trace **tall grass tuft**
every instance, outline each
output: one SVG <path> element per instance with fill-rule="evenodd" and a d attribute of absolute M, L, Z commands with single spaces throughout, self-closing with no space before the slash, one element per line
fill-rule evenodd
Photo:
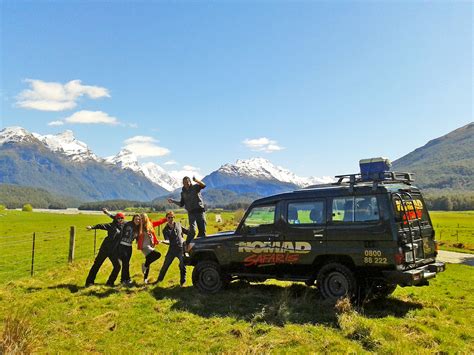
<path fill-rule="evenodd" d="M 15 316 L 9 316 L 5 319 L 3 332 L 0 344 L 0 354 L 31 354 L 34 350 L 36 342 L 32 327 L 27 319 L 17 315 Z"/>

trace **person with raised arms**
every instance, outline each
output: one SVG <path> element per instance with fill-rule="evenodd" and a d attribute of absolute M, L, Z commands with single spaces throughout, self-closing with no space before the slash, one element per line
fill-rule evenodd
<path fill-rule="evenodd" d="M 185 176 L 183 179 L 183 187 L 181 193 L 181 197 L 180 201 L 169 198 L 167 202 L 176 204 L 182 207 L 184 206 L 188 213 L 189 227 L 189 232 L 186 241 L 187 247 L 189 247 L 189 243 L 193 240 L 196 234 L 196 225 L 198 230 L 197 238 L 206 236 L 206 224 L 205 209 L 201 193 L 200 191 L 206 187 L 204 183 L 193 176 L 193 181 L 197 183 L 193 185 L 189 177 Z"/>
<path fill-rule="evenodd" d="M 92 226 L 86 226 L 87 230 L 99 229 L 107 231 L 107 236 L 103 241 L 100 247 L 97 255 L 87 277 L 85 285 L 87 287 L 94 285 L 95 279 L 98 272 L 104 261 L 108 258 L 112 263 L 113 269 L 106 283 L 109 286 L 114 286 L 114 283 L 120 271 L 121 267 L 118 256 L 118 245 L 121 240 L 121 236 L 125 215 L 119 211 L 114 217 L 112 223 L 104 224 L 99 224 Z"/>

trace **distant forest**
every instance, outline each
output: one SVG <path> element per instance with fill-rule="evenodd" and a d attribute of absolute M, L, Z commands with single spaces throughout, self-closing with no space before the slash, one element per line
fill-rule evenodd
<path fill-rule="evenodd" d="M 113 210 L 137 210 L 164 211 L 176 208 L 176 205 L 171 205 L 163 198 L 148 202 L 133 201 L 125 200 L 115 200 L 88 202 L 82 202 L 76 199 L 69 197 L 55 195 L 43 189 L 6 184 L 0 184 L 0 204 L 10 209 L 21 208 L 24 204 L 29 203 L 35 208 L 64 209 L 70 207 L 78 208 L 81 210 L 99 210 L 104 207 Z M 444 192 L 437 190 L 434 192 L 425 192 L 424 197 L 429 210 L 459 211 L 474 210 L 474 191 L 456 192 Z M 221 208 L 227 210 L 234 210 L 247 208 L 253 200 L 259 196 L 240 196 L 236 194 L 224 194 L 215 192 L 208 195 L 205 201 L 208 208 Z"/>

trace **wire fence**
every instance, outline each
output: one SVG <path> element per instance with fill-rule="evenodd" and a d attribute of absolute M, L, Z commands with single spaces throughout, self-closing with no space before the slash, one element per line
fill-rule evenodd
<path fill-rule="evenodd" d="M 41 272 L 65 265 L 69 262 L 82 259 L 93 259 L 97 252 L 101 242 L 107 233 L 95 230 L 86 234 L 82 232 L 77 233 L 75 228 L 71 227 L 69 231 L 62 229 L 51 230 L 46 232 L 34 232 L 30 234 L 18 234 L 14 235 L 0 236 L 0 281 L 6 281 L 30 275 L 33 276 Z"/>
<path fill-rule="evenodd" d="M 108 235 L 106 231 L 98 230 L 86 231 L 82 229 L 77 230 L 75 227 L 71 226 L 69 230 L 62 228 L 54 228 L 47 231 L 28 233 L 21 233 L 13 235 L 0 236 L 0 282 L 5 282 L 22 277 L 29 276 L 36 276 L 42 272 L 66 265 L 66 264 L 77 260 L 94 259 L 103 240 Z M 158 226 L 155 231 L 160 237 L 163 226 Z M 182 218 L 181 223 L 187 228 L 187 220 Z"/>

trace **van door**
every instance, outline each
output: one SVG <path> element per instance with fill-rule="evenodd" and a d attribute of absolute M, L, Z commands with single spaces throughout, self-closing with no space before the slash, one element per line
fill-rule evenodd
<path fill-rule="evenodd" d="M 277 208 L 276 204 L 269 204 L 267 205 L 257 206 L 251 207 L 238 229 L 235 236 L 229 240 L 228 245 L 230 252 L 230 263 L 236 272 L 275 275 L 275 256 L 275 247 L 274 249 L 275 240 L 279 238 L 279 233 L 277 233 L 275 224 Z"/>
<path fill-rule="evenodd" d="M 354 196 L 335 197 L 331 199 L 331 207 L 330 220 L 327 227 L 327 247 L 328 254 L 343 255 L 350 256 L 356 265 L 377 266 L 383 267 L 391 262 L 393 243 L 388 223 L 381 218 L 380 205 L 377 195 L 352 195 Z"/>
<path fill-rule="evenodd" d="M 286 262 L 278 269 L 281 274 L 309 276 L 313 273 L 312 265 L 316 257 L 326 253 L 326 204 L 325 199 L 315 199 L 295 200 L 291 200 L 287 201 L 284 207 L 284 214 L 286 222 L 283 229 L 282 244 L 282 250 L 285 254 L 285 258 Z"/>

